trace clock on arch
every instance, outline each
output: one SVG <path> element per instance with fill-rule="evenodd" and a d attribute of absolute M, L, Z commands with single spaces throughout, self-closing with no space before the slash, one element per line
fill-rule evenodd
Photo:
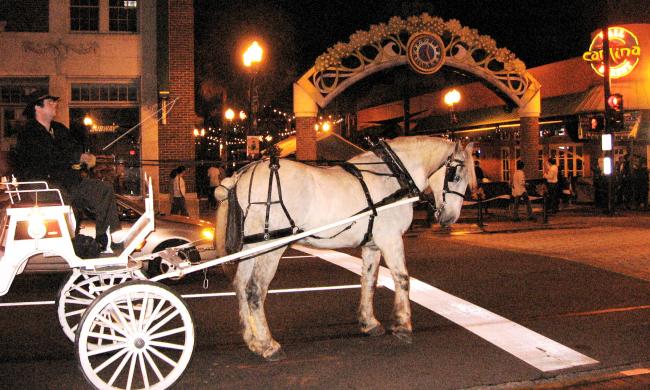
<path fill-rule="evenodd" d="M 419 32 L 411 36 L 407 43 L 407 57 L 409 64 L 416 72 L 424 74 L 433 74 L 441 68 L 444 62 L 445 56 L 445 50 L 443 41 L 438 35 L 428 32 Z"/>

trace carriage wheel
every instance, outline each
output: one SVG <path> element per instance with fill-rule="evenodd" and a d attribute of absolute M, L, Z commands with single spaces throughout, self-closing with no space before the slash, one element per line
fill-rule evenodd
<path fill-rule="evenodd" d="M 164 389 L 175 383 L 180 377 L 189 363 L 195 342 L 193 319 L 186 305 L 180 297 L 163 284 L 147 281 L 130 281 L 112 288 L 104 293 L 92 303 L 83 316 L 77 331 L 75 347 L 81 370 L 88 381 L 96 388 L 142 389 Z"/>
<path fill-rule="evenodd" d="M 60 325 L 65 335 L 74 343 L 76 329 L 83 314 L 87 308 L 100 293 L 117 284 L 123 283 L 134 278 L 132 272 L 109 273 L 99 274 L 87 274 L 81 272 L 75 268 L 57 294 L 57 313 Z M 139 278 L 144 279 L 144 275 L 140 274 Z"/>

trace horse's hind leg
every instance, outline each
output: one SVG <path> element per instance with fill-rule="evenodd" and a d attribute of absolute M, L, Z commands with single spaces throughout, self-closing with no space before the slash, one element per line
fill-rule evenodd
<path fill-rule="evenodd" d="M 245 284 L 238 280 L 238 297 L 240 305 L 240 315 L 244 330 L 244 338 L 250 350 L 270 361 L 282 360 L 285 356 L 279 343 L 273 339 L 265 316 L 264 305 L 269 285 L 275 274 L 281 256 L 286 248 L 281 248 L 274 251 L 255 257 L 252 269 L 248 270 L 250 276 Z M 246 275 L 242 272 L 242 277 Z"/>
<path fill-rule="evenodd" d="M 362 247 L 362 257 L 363 261 L 361 277 L 361 297 L 359 307 L 358 318 L 361 330 L 365 334 L 372 336 L 379 336 L 384 334 L 385 330 L 379 321 L 375 318 L 374 313 L 373 301 L 376 285 L 379 266 L 381 254 L 377 247 L 373 246 L 366 246 Z"/>
<path fill-rule="evenodd" d="M 392 334 L 405 343 L 412 343 L 412 335 L 411 312 L 409 296 L 410 281 L 405 262 L 403 242 L 400 237 L 394 238 L 382 243 L 380 247 L 386 263 L 391 272 L 395 287 L 395 296 L 393 310 L 393 323 L 391 327 Z"/>

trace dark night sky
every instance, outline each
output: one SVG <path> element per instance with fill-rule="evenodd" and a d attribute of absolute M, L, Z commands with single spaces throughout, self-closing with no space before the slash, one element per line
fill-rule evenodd
<path fill-rule="evenodd" d="M 249 38 L 258 38 L 264 43 L 268 57 L 261 72 L 283 73 L 286 78 L 296 80 L 313 65 L 317 56 L 339 41 L 348 41 L 349 36 L 357 30 L 368 30 L 370 25 L 388 21 L 391 16 L 419 15 L 424 11 L 447 20 L 458 19 L 462 25 L 477 29 L 479 33 L 494 38 L 498 46 L 508 48 L 529 67 L 533 67 L 581 55 L 588 47 L 591 33 L 603 23 L 602 0 L 449 0 L 445 1 L 395 0 L 277 0 L 273 1 L 265 0 L 227 2 L 219 0 L 195 0 L 196 45 L 198 53 L 197 64 L 210 69 L 204 72 L 231 91 L 241 88 L 236 79 L 243 74 L 240 63 L 241 48 Z M 648 0 L 610 0 L 610 19 L 617 19 L 613 15 L 622 11 L 636 19 L 628 22 L 650 22 Z M 285 84 L 275 80 L 276 87 Z M 290 88 L 290 84 L 281 88 Z"/>

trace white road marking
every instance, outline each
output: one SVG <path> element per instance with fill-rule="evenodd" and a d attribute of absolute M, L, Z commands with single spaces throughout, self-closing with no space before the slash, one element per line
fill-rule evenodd
<path fill-rule="evenodd" d="M 410 299 L 448 319 L 534 367 L 542 371 L 552 371 L 599 362 L 505 318 L 411 277 L 410 282 Z M 332 250 L 324 250 L 311 248 L 294 243 L 293 248 L 309 254 L 314 255 L 357 274 L 361 273 L 362 259 Z M 379 271 L 378 284 L 394 291 L 394 284 L 389 270 L 382 266 Z"/>
<path fill-rule="evenodd" d="M 361 287 L 358 283 L 354 285 L 345 285 L 329 286 L 313 287 L 301 288 L 281 289 L 269 290 L 268 293 L 271 294 L 294 293 L 304 292 L 323 291 L 333 290 L 354 289 L 358 289 Z M 215 293 L 193 294 L 186 294 L 180 296 L 187 299 L 196 298 L 220 297 L 227 296 L 234 296 L 236 292 L 225 292 L 221 293 Z"/>
<path fill-rule="evenodd" d="M 20 302 L 0 303 L 0 307 L 7 307 L 26 306 L 49 305 L 51 305 L 55 304 L 55 301 L 30 301 L 26 302 Z"/>

